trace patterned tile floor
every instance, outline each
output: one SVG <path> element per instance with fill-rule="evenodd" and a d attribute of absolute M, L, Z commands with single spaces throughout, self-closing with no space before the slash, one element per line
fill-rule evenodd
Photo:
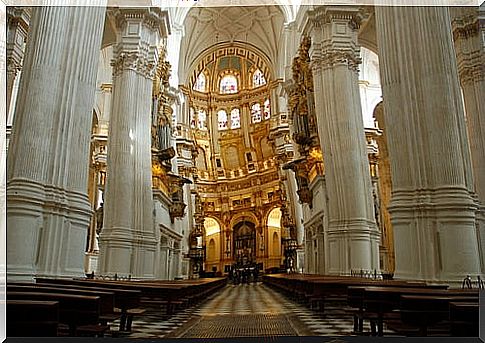
<path fill-rule="evenodd" d="M 164 319 L 161 313 L 146 312 L 144 316 L 134 317 L 131 333 L 120 337 L 145 339 L 170 337 L 197 338 L 268 336 L 352 336 L 353 324 L 353 317 L 344 309 L 345 305 L 332 304 L 326 305 L 325 314 L 320 314 L 290 300 L 261 283 L 254 284 L 234 285 L 230 284 L 198 306 L 184 310 L 168 319 Z M 114 322 L 111 327 L 117 327 L 118 323 Z"/>

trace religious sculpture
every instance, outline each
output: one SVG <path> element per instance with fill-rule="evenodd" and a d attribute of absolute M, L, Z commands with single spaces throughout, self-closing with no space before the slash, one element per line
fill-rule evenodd
<path fill-rule="evenodd" d="M 300 147 L 300 154 L 304 156 L 308 155 L 308 152 L 311 147 L 317 144 L 317 135 L 315 114 L 313 80 L 310 64 L 309 49 L 311 45 L 311 39 L 305 36 L 301 42 L 298 55 L 293 60 L 292 66 L 293 82 L 289 92 L 289 107 L 294 125 L 294 131 L 293 138 Z"/>
<path fill-rule="evenodd" d="M 153 88 L 152 125 L 151 133 L 152 137 L 152 151 L 160 162 L 167 166 L 167 169 L 170 169 L 170 161 L 175 155 L 175 151 L 172 145 L 172 119 L 173 110 L 171 107 L 169 93 L 170 63 L 167 61 L 161 61 L 158 66 Z"/>

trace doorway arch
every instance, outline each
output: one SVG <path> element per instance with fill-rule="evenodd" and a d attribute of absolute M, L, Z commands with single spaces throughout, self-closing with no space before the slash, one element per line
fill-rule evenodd
<path fill-rule="evenodd" d="M 256 227 L 254 223 L 250 221 L 246 221 L 245 218 L 243 221 L 239 222 L 233 227 L 234 243 L 234 257 L 236 264 L 244 266 L 247 265 L 252 264 L 256 262 Z"/>

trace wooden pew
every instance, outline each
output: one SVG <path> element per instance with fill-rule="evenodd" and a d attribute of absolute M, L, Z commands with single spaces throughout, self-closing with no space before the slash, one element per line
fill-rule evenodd
<path fill-rule="evenodd" d="M 43 301 L 21 300 L 7 300 L 6 305 L 6 312 L 8 317 L 6 323 L 6 332 L 8 337 L 53 337 L 57 336 L 59 317 L 59 302 L 55 301 Z"/>
<path fill-rule="evenodd" d="M 131 291 L 135 291 L 139 292 L 139 306 L 159 310 L 161 305 L 165 307 L 167 316 L 171 315 L 183 304 L 190 306 L 201 300 L 201 296 L 206 298 L 209 294 L 224 286 L 227 282 L 227 278 L 171 281 L 157 280 L 107 280 L 76 278 L 71 280 L 61 279 L 46 279 L 38 278 L 37 283 L 61 283 L 70 287 L 77 285 L 83 287 L 93 287 L 103 289 Z M 120 331 L 124 329 L 124 322 L 128 330 L 132 319 L 132 315 L 127 307 L 121 310 L 121 318 Z"/>
<path fill-rule="evenodd" d="M 89 296 L 59 293 L 46 293 L 40 292 L 7 292 L 7 300 L 50 301 L 57 301 L 59 304 L 59 323 L 63 323 L 69 325 L 69 334 L 72 336 L 76 336 L 76 327 L 83 325 L 91 325 L 99 323 L 100 307 L 100 296 Z"/>
<path fill-rule="evenodd" d="M 423 337 L 428 335 L 428 328 L 444 321 L 449 321 L 450 317 L 450 302 L 457 304 L 461 302 L 475 302 L 478 306 L 478 293 L 474 296 L 472 296 L 467 292 L 463 294 L 455 292 L 451 292 L 447 291 L 448 295 L 402 295 L 399 310 L 402 322 L 411 326 L 419 328 L 419 336 Z M 449 334 L 449 329 L 444 333 Z M 478 315 L 477 317 L 477 324 L 478 322 Z"/>
<path fill-rule="evenodd" d="M 99 286 L 110 285 L 108 287 L 130 289 L 141 291 L 141 297 L 140 302 L 142 306 L 149 308 L 158 308 L 163 305 L 166 309 L 166 314 L 169 316 L 173 314 L 176 309 L 184 303 L 187 303 L 186 298 L 189 297 L 194 301 L 187 305 L 192 305 L 201 300 L 201 295 L 205 297 L 208 295 L 208 291 L 213 292 L 226 284 L 227 278 L 217 278 L 213 279 L 187 280 L 170 281 L 160 280 L 133 280 L 128 281 L 106 280 L 80 279 L 75 280 L 89 284 L 95 284 Z"/>
<path fill-rule="evenodd" d="M 95 325 L 90 325 L 76 328 L 78 333 L 82 331 L 85 334 L 94 336 L 103 337 L 105 332 L 109 330 L 109 326 L 104 322 L 103 318 L 118 318 L 119 316 L 114 313 L 114 293 L 110 292 L 102 291 L 97 290 L 97 291 L 85 289 L 77 289 L 69 287 L 53 287 L 40 284 L 24 283 L 7 283 L 7 292 L 32 292 L 55 293 L 60 293 L 90 296 L 96 296 L 100 297 L 100 322 Z"/>
<path fill-rule="evenodd" d="M 457 337 L 479 337 L 479 302 L 457 302 L 453 301 L 449 303 L 450 331 L 450 335 Z"/>
<path fill-rule="evenodd" d="M 439 289 L 440 285 L 428 285 L 425 287 L 413 287 L 409 288 L 403 287 L 391 287 L 355 286 L 349 287 L 349 297 L 357 298 L 362 297 L 361 301 L 364 313 L 370 319 L 374 319 L 377 323 L 377 335 L 383 336 L 383 325 L 384 315 L 391 314 L 395 310 L 399 309 L 401 302 L 401 296 L 406 295 L 410 295 L 415 296 L 419 295 L 438 296 L 449 296 L 454 294 L 458 294 L 472 296 L 478 295 L 478 290 L 455 290 Z"/>
<path fill-rule="evenodd" d="M 114 293 L 114 306 L 115 315 L 108 315 L 104 314 L 99 317 L 103 325 L 120 317 L 120 331 L 130 331 L 132 319 L 135 314 L 141 314 L 140 304 L 141 291 L 137 290 L 112 287 L 105 284 L 93 284 L 78 280 L 66 279 L 37 278 L 36 281 L 38 285 L 51 286 L 61 286 L 76 289 L 81 289 L 94 291 L 109 292 Z"/>

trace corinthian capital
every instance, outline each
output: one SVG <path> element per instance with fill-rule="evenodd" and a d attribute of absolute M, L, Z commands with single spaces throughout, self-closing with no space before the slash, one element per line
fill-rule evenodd
<path fill-rule="evenodd" d="M 137 52 L 121 52 L 112 60 L 111 65 L 113 68 L 113 76 L 115 77 L 119 75 L 126 70 L 133 70 L 147 78 L 153 79 L 155 72 L 155 61 L 144 54 Z"/>
<path fill-rule="evenodd" d="M 115 77 L 125 70 L 133 70 L 151 80 L 154 77 L 156 64 L 158 60 L 159 48 L 162 38 L 166 38 L 169 32 L 168 19 L 167 12 L 162 11 L 158 8 L 114 8 L 109 11 L 109 17 L 117 31 L 117 42 L 113 50 L 114 56 L 112 63 L 113 69 L 113 76 Z"/>
<path fill-rule="evenodd" d="M 311 32 L 312 40 L 314 43 L 314 48 L 310 53 L 312 61 L 312 67 L 315 72 L 322 68 L 330 68 L 340 65 L 345 65 L 350 69 L 357 72 L 358 66 L 361 62 L 360 55 L 360 48 L 357 44 L 357 40 L 358 30 L 362 21 L 363 15 L 362 11 L 358 7 L 352 6 L 319 6 L 308 15 L 310 19 L 307 23 L 307 32 Z"/>

